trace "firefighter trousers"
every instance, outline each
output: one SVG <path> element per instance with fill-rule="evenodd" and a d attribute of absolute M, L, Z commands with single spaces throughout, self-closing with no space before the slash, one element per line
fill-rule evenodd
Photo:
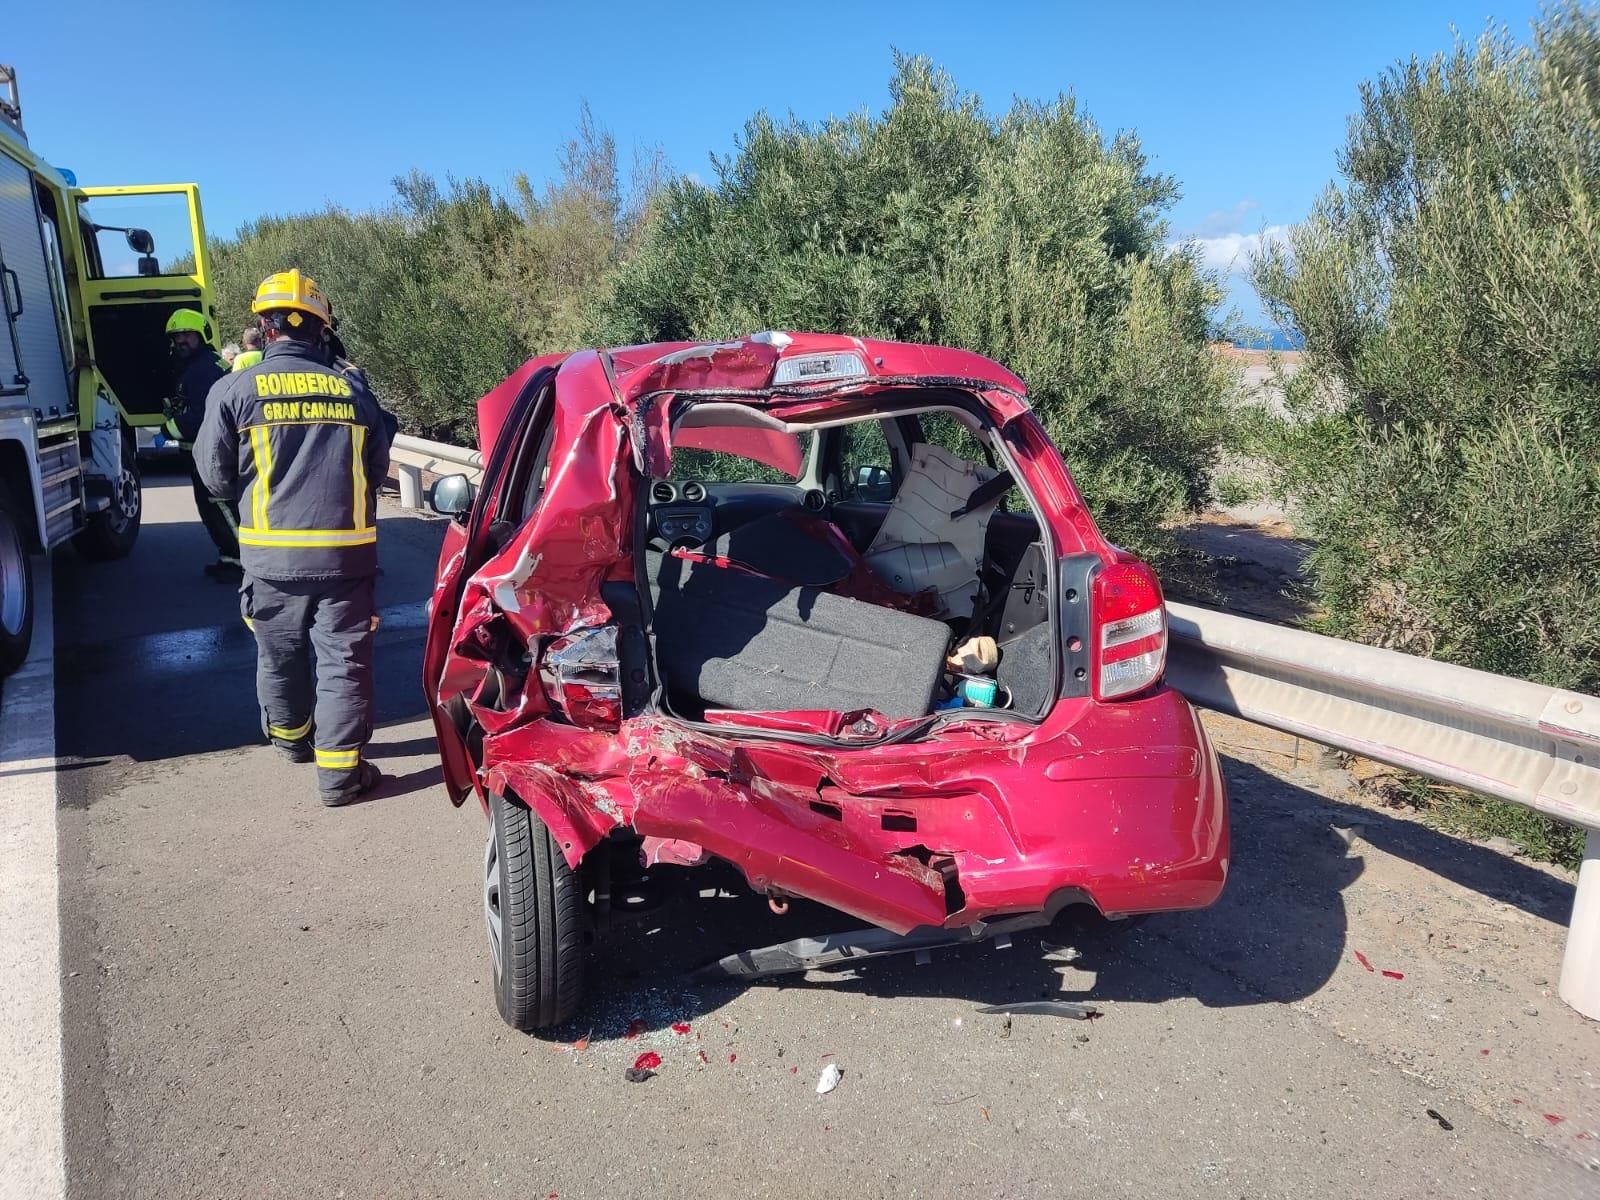
<path fill-rule="evenodd" d="M 373 644 L 376 625 L 375 580 L 371 577 L 294 581 L 266 580 L 247 575 L 241 590 L 242 614 L 254 633 L 258 649 L 257 690 L 264 731 L 274 744 L 287 749 L 313 741 L 319 788 L 325 796 L 342 796 L 358 790 L 363 748 L 371 737 L 373 722 Z"/>
<path fill-rule="evenodd" d="M 233 502 L 213 497 L 201 479 L 191 456 L 189 466 L 194 497 L 201 522 L 217 550 L 219 561 L 238 565 L 240 552 L 237 536 L 238 522 L 237 506 Z"/>

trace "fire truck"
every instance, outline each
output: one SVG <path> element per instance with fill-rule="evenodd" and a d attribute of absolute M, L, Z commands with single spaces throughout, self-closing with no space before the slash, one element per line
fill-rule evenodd
<path fill-rule="evenodd" d="M 192 184 L 80 187 L 72 171 L 51 167 L 29 145 L 15 71 L 0 64 L 0 677 L 18 668 L 29 652 L 34 621 L 33 557 L 70 541 L 79 555 L 97 561 L 128 555 L 138 536 L 142 508 L 136 430 L 161 427 L 172 378 L 164 331 L 169 314 L 182 306 L 200 311 L 208 321 L 207 338 L 215 345 L 216 316 L 207 266 L 205 233 L 198 189 Z"/>

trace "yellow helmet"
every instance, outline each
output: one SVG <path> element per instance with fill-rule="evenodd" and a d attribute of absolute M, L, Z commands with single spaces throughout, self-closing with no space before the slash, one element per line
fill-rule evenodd
<path fill-rule="evenodd" d="M 285 310 L 288 314 L 286 319 L 290 325 L 297 325 L 301 322 L 295 314 L 302 313 L 315 317 L 325 325 L 331 322 L 331 307 L 316 283 L 297 268 L 269 275 L 258 287 L 252 305 L 252 312 L 259 314 Z"/>
<path fill-rule="evenodd" d="M 165 331 L 168 336 L 181 331 L 191 331 L 197 333 L 204 339 L 208 336 L 208 323 L 201 312 L 187 308 L 179 308 L 170 315 L 166 323 Z"/>

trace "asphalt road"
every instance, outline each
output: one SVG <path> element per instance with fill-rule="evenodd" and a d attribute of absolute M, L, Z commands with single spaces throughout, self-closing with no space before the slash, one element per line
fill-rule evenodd
<path fill-rule="evenodd" d="M 756 898 L 689 892 L 592 952 L 592 999 L 581 1022 L 546 1039 L 511 1033 L 494 1011 L 477 884 L 484 824 L 477 808 L 451 809 L 440 787 L 418 681 L 422 616 L 440 525 L 388 509 L 383 524 L 377 758 L 394 779 L 370 802 L 336 812 L 318 805 L 311 775 L 260 746 L 253 697 L 253 649 L 232 594 L 199 576 L 207 552 L 183 479 L 152 478 L 140 548 L 127 562 L 93 567 L 62 554 L 54 567 L 66 1174 L 71 1197 L 256 1197 L 1007 1196 L 1572 1196 L 1600 1194 L 1600 1069 L 1595 1030 L 1552 996 L 1571 884 L 1560 875 L 1353 804 L 1338 778 L 1297 764 L 1292 741 L 1219 720 L 1234 805 L 1236 861 L 1227 896 L 1208 913 L 1168 917 L 1064 951 L 1057 935 L 776 986 L 689 987 L 685 970 L 718 954 L 847 925 L 815 909 L 777 918 Z M 1092 998 L 1106 1014 L 1094 1022 L 978 1015 L 977 1006 L 1044 996 Z M 664 1059 L 657 1078 L 629 1084 L 623 1070 L 648 1048 Z M 827 1061 L 844 1068 L 839 1089 L 819 1097 L 816 1076 Z"/>

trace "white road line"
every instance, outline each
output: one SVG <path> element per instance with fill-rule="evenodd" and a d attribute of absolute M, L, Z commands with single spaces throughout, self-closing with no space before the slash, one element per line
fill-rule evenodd
<path fill-rule="evenodd" d="M 32 651 L 24 667 L 4 682 L 0 716 L 0 1200 L 60 1200 L 65 1194 L 61 993 L 52 597 L 48 562 L 40 559 L 35 576 L 35 624 Z"/>

